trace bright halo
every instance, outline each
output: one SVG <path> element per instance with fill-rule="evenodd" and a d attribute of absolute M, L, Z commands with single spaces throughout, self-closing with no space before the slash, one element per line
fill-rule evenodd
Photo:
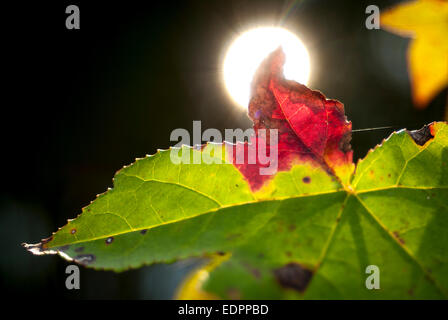
<path fill-rule="evenodd" d="M 237 104 L 244 108 L 248 107 L 250 95 L 250 85 L 255 72 L 263 60 L 274 50 L 281 46 L 285 54 L 286 59 L 284 67 L 284 72 L 285 78 L 296 81 L 303 84 L 307 84 L 310 72 L 310 62 L 307 50 L 299 38 L 292 33 L 282 28 L 270 27 L 264 27 L 248 31 L 239 36 L 231 45 L 226 54 L 223 67 L 223 72 L 225 85 L 230 95 Z"/>

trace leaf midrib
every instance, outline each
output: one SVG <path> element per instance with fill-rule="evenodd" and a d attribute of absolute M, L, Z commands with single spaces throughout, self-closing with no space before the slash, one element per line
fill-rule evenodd
<path fill-rule="evenodd" d="M 290 196 L 266 199 L 254 199 L 253 201 L 249 201 L 236 204 L 221 205 L 221 206 L 190 216 L 178 219 L 167 221 L 156 225 L 130 229 L 122 232 L 118 232 L 91 238 L 68 242 L 61 243 L 54 246 L 48 246 L 44 249 L 48 250 L 56 248 L 61 246 L 74 244 L 87 242 L 104 239 L 129 233 L 138 231 L 155 229 L 155 228 L 170 224 L 184 221 L 198 217 L 207 214 L 219 211 L 219 210 L 224 209 L 266 202 L 266 203 L 280 201 L 285 201 L 295 199 L 320 196 L 323 195 L 335 194 L 341 192 L 345 192 L 347 196 L 351 195 L 363 194 L 377 192 L 392 189 L 410 189 L 419 190 L 448 189 L 448 187 L 434 187 L 428 188 L 424 187 L 420 188 L 419 187 L 394 186 L 390 187 L 367 190 L 363 190 L 359 192 L 353 191 L 349 192 L 343 188 L 324 192 L 320 192 Z M 145 181 L 163 182 L 152 179 L 149 180 L 142 180 Z M 194 188 L 189 190 L 196 192 Z M 51 245 L 51 242 L 46 243 Z M 174 182 L 173 185 L 177 185 Z"/>

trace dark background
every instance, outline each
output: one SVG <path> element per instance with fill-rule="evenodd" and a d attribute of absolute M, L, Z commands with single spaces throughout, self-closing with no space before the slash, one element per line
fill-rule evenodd
<path fill-rule="evenodd" d="M 399 128 L 417 129 L 429 122 L 443 119 L 447 90 L 440 93 L 424 111 L 417 111 L 412 104 L 405 57 L 409 40 L 380 30 L 366 30 L 365 24 L 367 4 L 375 4 L 384 9 L 398 1 L 329 1 L 309 0 L 299 1 L 288 11 L 291 1 L 187 1 L 177 2 L 133 1 L 117 2 L 73 0 L 19 3 L 2 7 L 4 65 L 12 73 L 3 76 L 6 83 L 1 116 L 3 145 L 0 203 L 0 235 L 2 250 L 0 257 L 0 284 L 3 292 L 11 297 L 30 298 L 170 298 L 184 273 L 194 265 L 194 261 L 152 266 L 118 274 L 81 268 L 81 290 L 65 290 L 65 261 L 56 256 L 34 257 L 19 246 L 23 242 L 37 242 L 80 213 L 80 209 L 111 186 L 114 172 L 140 157 L 170 146 L 169 135 L 174 128 L 185 128 L 191 132 L 192 120 L 202 120 L 202 129 L 249 128 L 251 124 L 244 111 L 234 105 L 223 87 L 220 69 L 229 41 L 237 34 L 257 26 L 282 25 L 299 36 L 309 51 L 312 65 L 310 87 L 322 91 L 327 97 L 341 100 L 354 129 L 388 126 Z M 393 129 L 353 133 L 352 145 L 356 160 L 391 133 Z M 65 7 L 70 4 L 78 4 L 81 14 L 81 30 L 65 29 Z"/>

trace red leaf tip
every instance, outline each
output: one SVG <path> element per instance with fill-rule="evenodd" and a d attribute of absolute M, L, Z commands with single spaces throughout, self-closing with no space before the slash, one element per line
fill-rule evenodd
<path fill-rule="evenodd" d="M 295 164 L 305 162 L 320 166 L 330 174 L 335 176 L 343 185 L 347 183 L 354 168 L 350 143 L 351 137 L 351 123 L 346 120 L 343 104 L 335 100 L 326 99 L 324 95 L 292 80 L 286 80 L 283 75 L 283 66 L 286 58 L 283 50 L 279 47 L 264 60 L 256 72 L 251 85 L 251 97 L 249 107 L 249 117 L 254 121 L 254 129 L 257 134 L 260 129 L 278 129 L 278 171 L 287 171 Z M 236 166 L 249 182 L 254 192 L 273 176 L 264 176 L 259 174 L 259 168 L 263 166 L 257 160 L 256 164 L 242 164 Z M 260 138 L 256 136 L 249 143 L 254 147 L 260 143 Z M 269 137 L 262 142 L 269 146 Z M 249 151 L 246 144 L 245 152 Z M 236 152 L 233 153 L 235 160 Z"/>

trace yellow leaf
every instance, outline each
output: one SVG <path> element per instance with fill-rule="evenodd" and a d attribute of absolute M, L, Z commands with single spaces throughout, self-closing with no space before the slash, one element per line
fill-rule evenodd
<path fill-rule="evenodd" d="M 400 4 L 385 12 L 381 16 L 381 26 L 391 32 L 407 37 L 413 38 L 409 46 L 407 56 L 410 79 L 414 104 L 419 108 L 423 109 L 444 87 L 448 85 L 448 1 L 444 0 L 419 0 Z"/>

